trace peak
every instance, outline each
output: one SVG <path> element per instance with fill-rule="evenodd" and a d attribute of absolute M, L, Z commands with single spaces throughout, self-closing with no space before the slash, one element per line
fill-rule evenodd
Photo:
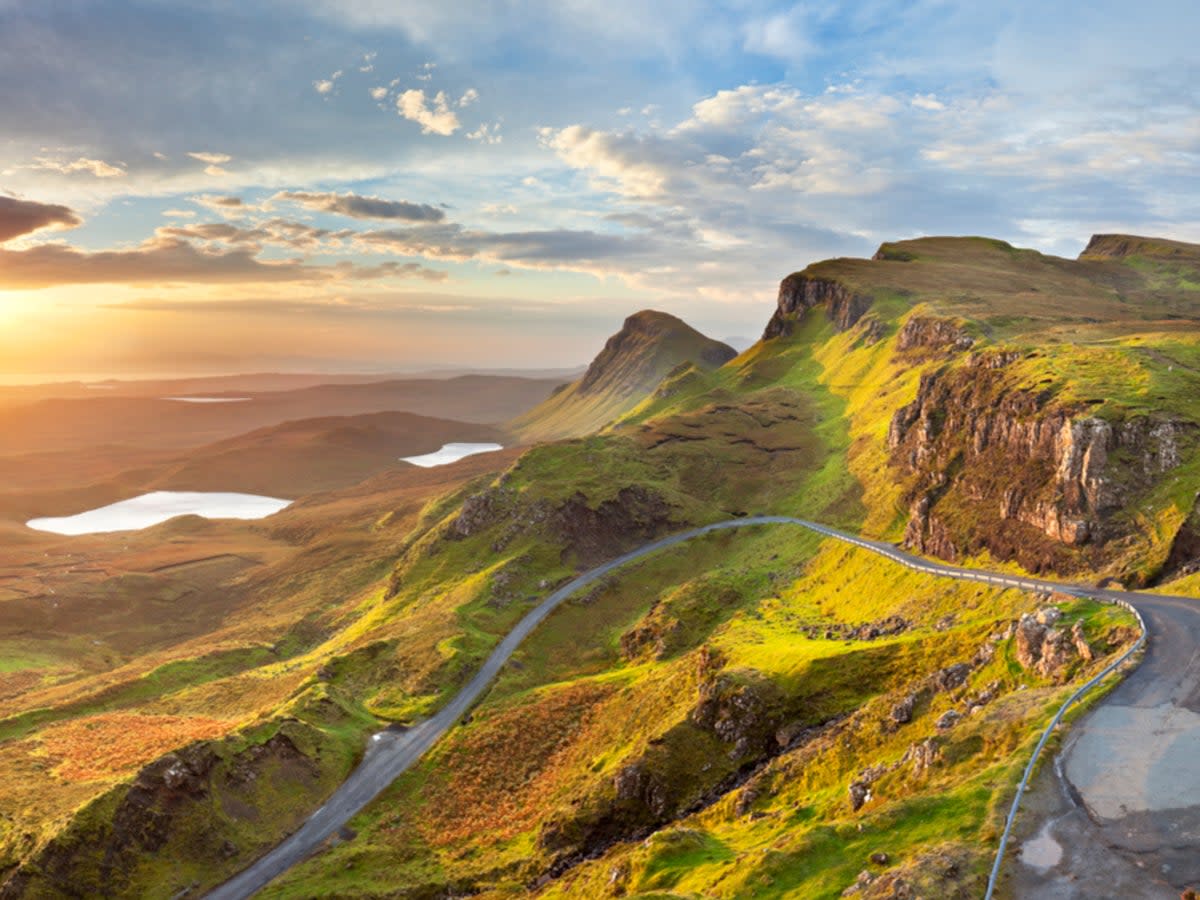
<path fill-rule="evenodd" d="M 707 337 L 676 316 L 654 310 L 644 310 L 627 317 L 620 331 L 610 337 L 579 383 L 581 392 L 590 393 L 603 385 L 611 387 L 615 381 L 630 391 L 643 390 L 653 386 L 670 369 L 682 362 L 692 362 L 704 368 L 715 368 L 737 355 L 733 348 Z"/>
<path fill-rule="evenodd" d="M 636 312 L 625 319 L 622 330 L 652 331 L 660 331 L 666 329 L 676 329 L 694 331 L 687 323 L 675 316 L 661 311 L 647 309 Z"/>
<path fill-rule="evenodd" d="M 704 370 L 715 369 L 737 356 L 737 351 L 726 344 L 706 336 L 675 316 L 655 310 L 643 310 L 628 317 L 619 331 L 611 336 L 580 379 L 555 394 L 540 406 L 516 421 L 515 426 L 524 439 L 542 440 L 581 435 L 597 431 L 633 408 L 656 388 L 668 374 L 688 365 Z"/>

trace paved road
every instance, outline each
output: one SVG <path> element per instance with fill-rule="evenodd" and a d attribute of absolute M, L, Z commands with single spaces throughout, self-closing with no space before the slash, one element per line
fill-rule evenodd
<path fill-rule="evenodd" d="M 1176 900 L 1185 887 L 1200 887 L 1200 602 L 1193 599 L 1125 593 L 1143 616 L 1149 635 L 1149 648 L 1143 662 L 1097 707 L 1073 727 L 1070 738 L 1053 765 L 1045 767 L 1032 787 L 1018 837 L 1027 841 L 1021 854 L 1010 861 L 1007 871 L 1011 896 L 1054 900 L 1111 897 Z"/>
<path fill-rule="evenodd" d="M 208 894 L 209 900 L 243 900 L 307 857 L 423 755 L 475 703 L 517 647 L 549 613 L 576 591 L 637 559 L 715 531 L 761 525 L 797 525 L 884 556 L 907 567 L 934 575 L 1034 591 L 1051 591 L 1133 604 L 1145 617 L 1151 632 L 1152 648 L 1138 675 L 1156 673 L 1138 680 L 1166 699 L 1182 693 L 1193 707 L 1200 701 L 1200 664 L 1194 652 L 1200 638 L 1200 603 L 1194 600 L 1107 590 L 966 568 L 931 561 L 905 553 L 890 544 L 864 539 L 811 521 L 785 516 L 756 516 L 712 524 L 655 541 L 585 573 L 552 593 L 518 623 L 493 651 L 474 678 L 439 713 L 408 730 L 389 729 L 374 736 L 362 763 L 313 816 L 296 832 L 245 870 Z M 1186 758 L 1173 760 L 1173 765 L 1182 764 L 1184 777 L 1200 781 L 1200 755 L 1192 766 Z M 1129 802 L 1136 790 L 1132 785 L 1127 798 L 1119 788 L 1110 803 Z M 1184 849 L 1200 860 L 1200 846 L 1193 841 Z M 1094 780 L 1103 784 L 1108 777 L 1101 772 Z M 1167 682 L 1178 685 L 1178 690 L 1162 686 Z M 1155 828 L 1148 817 L 1145 831 Z M 1093 754 L 1079 757 L 1091 761 Z"/>

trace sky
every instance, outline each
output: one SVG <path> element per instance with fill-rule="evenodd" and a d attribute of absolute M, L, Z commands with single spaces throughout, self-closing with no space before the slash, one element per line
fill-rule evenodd
<path fill-rule="evenodd" d="M 649 307 L 674 313 L 714 337 L 756 338 L 770 316 L 779 279 L 821 258 L 870 255 L 882 241 L 934 234 L 986 235 L 1073 257 L 1092 233 L 1125 232 L 1200 241 L 1200 5 L 1190 0 L 983 3 L 951 0 L 782 3 L 765 0 L 454 0 L 448 4 L 397 0 L 0 0 L 0 380 L 279 370 L 392 371 L 436 365 L 535 368 L 584 364 L 630 312 Z"/>

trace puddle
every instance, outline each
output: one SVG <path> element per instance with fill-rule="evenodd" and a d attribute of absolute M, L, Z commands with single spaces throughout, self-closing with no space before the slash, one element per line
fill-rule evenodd
<path fill-rule="evenodd" d="M 1057 865 L 1063 857 L 1063 849 L 1061 845 L 1049 832 L 1055 821 L 1048 821 L 1042 827 L 1036 837 L 1023 843 L 1019 857 L 1022 863 L 1043 872 Z"/>

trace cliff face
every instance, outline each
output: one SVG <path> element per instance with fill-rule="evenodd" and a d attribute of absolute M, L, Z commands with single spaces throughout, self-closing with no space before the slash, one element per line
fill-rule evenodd
<path fill-rule="evenodd" d="M 829 318 L 841 330 L 847 330 L 857 323 L 870 307 L 872 300 L 869 296 L 857 293 L 840 282 L 808 276 L 803 273 L 794 273 L 781 281 L 777 301 L 777 307 L 764 332 L 763 338 L 768 339 L 791 334 L 797 321 L 810 309 L 823 305 Z"/>
<path fill-rule="evenodd" d="M 172 888 L 154 866 L 160 857 L 174 858 L 183 872 L 200 872 L 209 886 L 243 867 L 304 820 L 305 811 L 320 801 L 345 772 L 322 770 L 318 760 L 333 747 L 329 743 L 305 751 L 282 730 L 263 742 L 233 751 L 240 739 L 195 743 L 164 756 L 143 768 L 130 784 L 116 786 L 81 811 L 69 827 L 41 848 L 35 857 L 0 880 L 0 898 L 146 896 L 149 888 L 166 897 Z M 286 726 L 303 745 L 317 732 L 298 723 Z M 197 881 L 173 896 L 192 892 L 201 884 Z M 212 809 L 222 810 L 223 816 L 212 818 Z M 192 878 L 172 872 L 173 879 Z"/>
<path fill-rule="evenodd" d="M 1012 385 L 1005 371 L 1017 358 L 1012 352 L 973 353 L 921 378 L 916 399 L 895 411 L 886 437 L 892 465 L 907 480 L 910 515 L 904 541 L 919 551 L 950 558 L 983 549 L 1036 570 L 1072 566 L 1071 551 L 1079 550 L 1093 564 L 1103 561 L 1106 545 L 1134 526 L 1116 514 L 1181 462 L 1181 445 L 1191 437 L 1193 426 L 1168 416 L 1143 416 L 1113 423 L 1054 401 L 1050 394 Z"/>

